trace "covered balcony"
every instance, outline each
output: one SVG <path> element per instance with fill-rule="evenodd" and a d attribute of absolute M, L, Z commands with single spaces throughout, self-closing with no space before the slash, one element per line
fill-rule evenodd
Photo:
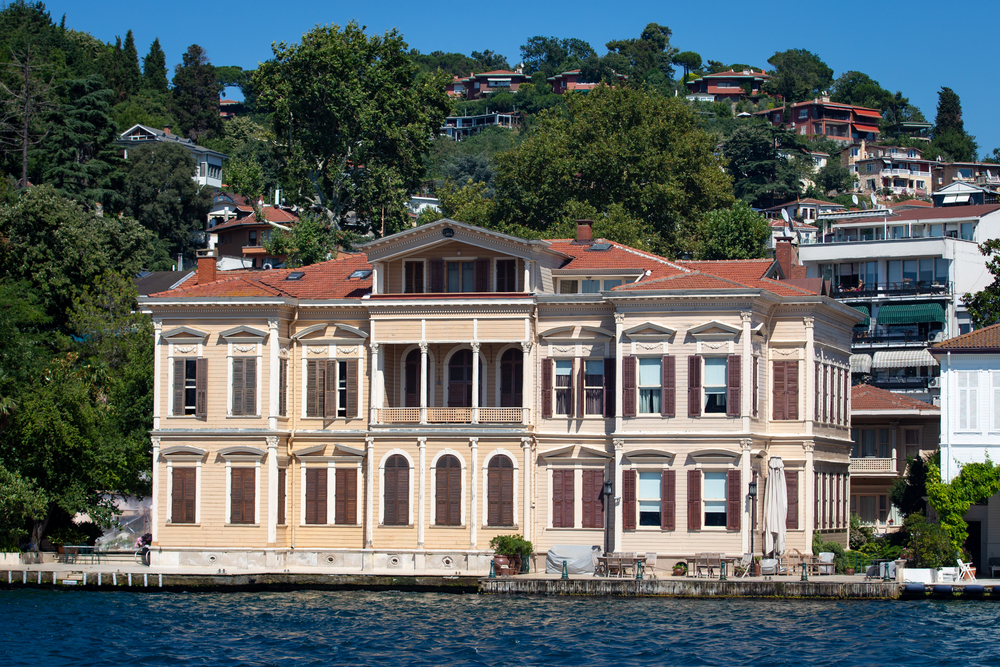
<path fill-rule="evenodd" d="M 381 344 L 377 346 L 376 371 L 373 376 L 371 423 L 375 425 L 529 425 L 530 409 L 524 397 L 531 397 L 530 374 L 524 372 L 526 353 L 522 343 L 428 343 L 410 344 Z"/>

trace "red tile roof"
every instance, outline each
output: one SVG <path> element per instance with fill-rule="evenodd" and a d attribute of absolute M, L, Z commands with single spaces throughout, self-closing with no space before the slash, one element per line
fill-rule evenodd
<path fill-rule="evenodd" d="M 852 387 L 851 404 L 851 412 L 874 411 L 913 410 L 933 412 L 939 412 L 940 408 L 932 405 L 900 394 L 896 394 L 870 385 L 856 385 Z"/>
<path fill-rule="evenodd" d="M 231 219 L 215 226 L 210 230 L 213 234 L 218 230 L 223 230 L 246 225 L 262 225 L 267 223 L 262 222 L 257 219 L 252 207 L 244 206 L 238 206 L 237 209 L 242 212 L 249 212 L 250 215 L 237 219 Z M 290 212 L 279 208 L 269 207 L 264 208 L 265 219 L 269 222 L 284 225 L 294 223 L 298 221 L 298 217 Z"/>
<path fill-rule="evenodd" d="M 1000 209 L 1000 204 L 985 204 L 979 205 L 952 206 L 928 209 L 912 209 L 901 212 L 892 216 L 893 221 L 940 219 L 961 219 L 984 216 Z"/>
<path fill-rule="evenodd" d="M 284 296 L 300 299 L 359 299 L 371 291 L 371 275 L 361 279 L 351 279 L 350 275 L 356 270 L 372 268 L 363 253 L 340 253 L 336 259 L 301 268 L 273 270 L 243 270 L 218 273 L 217 281 L 190 286 L 186 282 L 184 288 L 150 295 L 154 297 L 183 297 L 194 298 L 219 297 Z M 302 272 L 303 276 L 297 280 L 285 280 L 292 272 Z"/>
<path fill-rule="evenodd" d="M 933 203 L 921 200 L 913 199 L 909 199 L 893 204 L 893 206 L 911 206 L 918 207 L 933 208 Z"/>
<path fill-rule="evenodd" d="M 604 250 L 592 250 L 590 245 L 576 243 L 571 239 L 554 239 L 549 241 L 551 250 L 565 254 L 571 257 L 560 269 L 594 269 L 595 271 L 603 269 L 634 269 L 638 272 L 648 270 L 652 272 L 651 277 L 660 277 L 679 274 L 686 272 L 677 264 L 657 255 L 601 239 L 596 239 L 594 244 L 609 243 L 611 248 Z"/>
<path fill-rule="evenodd" d="M 1000 324 L 995 324 L 935 344 L 929 347 L 932 351 L 936 349 L 950 350 L 977 349 L 995 349 L 1000 350 Z"/>

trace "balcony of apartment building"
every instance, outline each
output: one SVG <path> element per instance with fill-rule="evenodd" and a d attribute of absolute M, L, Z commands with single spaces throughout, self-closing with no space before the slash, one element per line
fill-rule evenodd
<path fill-rule="evenodd" d="M 376 350 L 378 364 L 374 379 L 371 420 L 372 426 L 424 426 L 447 427 L 460 425 L 521 426 L 530 424 L 530 374 L 524 374 L 526 352 L 521 342 L 501 343 L 429 342 L 413 344 L 378 344 Z"/>
<path fill-rule="evenodd" d="M 857 379 L 864 379 L 866 383 L 883 390 L 911 394 L 927 394 L 940 388 L 940 373 L 938 365 L 926 348 L 869 350 L 854 348 L 851 358 L 852 375 Z"/>

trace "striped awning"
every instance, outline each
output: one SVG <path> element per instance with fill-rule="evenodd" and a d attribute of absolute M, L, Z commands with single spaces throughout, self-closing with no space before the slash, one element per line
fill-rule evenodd
<path fill-rule="evenodd" d="M 860 305 L 858 306 L 851 306 L 856 310 L 865 316 L 864 320 L 855 324 L 854 327 L 862 327 L 869 328 L 871 320 L 869 307 L 866 305 Z"/>
<path fill-rule="evenodd" d="M 850 358 L 851 373 L 869 373 L 871 370 L 873 361 L 871 356 L 866 354 L 852 354 Z"/>
<path fill-rule="evenodd" d="M 877 316 L 877 324 L 883 325 L 929 323 L 946 323 L 944 307 L 938 303 L 929 303 L 927 304 L 896 304 L 884 305 L 880 307 Z"/>
<path fill-rule="evenodd" d="M 884 351 L 876 351 L 873 360 L 872 367 L 876 369 L 882 369 L 935 366 L 939 365 L 927 349 L 920 349 L 918 350 Z"/>

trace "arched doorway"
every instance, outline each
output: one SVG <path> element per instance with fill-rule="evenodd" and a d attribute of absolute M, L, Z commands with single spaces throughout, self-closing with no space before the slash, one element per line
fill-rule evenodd
<path fill-rule="evenodd" d="M 451 357 L 448 364 L 448 407 L 458 408 L 465 407 L 472 407 L 473 375 L 473 354 L 471 349 L 463 349 L 455 352 Z M 483 404 L 482 386 L 484 379 L 482 364 L 480 359 L 479 378 L 480 382 L 479 405 Z"/>

